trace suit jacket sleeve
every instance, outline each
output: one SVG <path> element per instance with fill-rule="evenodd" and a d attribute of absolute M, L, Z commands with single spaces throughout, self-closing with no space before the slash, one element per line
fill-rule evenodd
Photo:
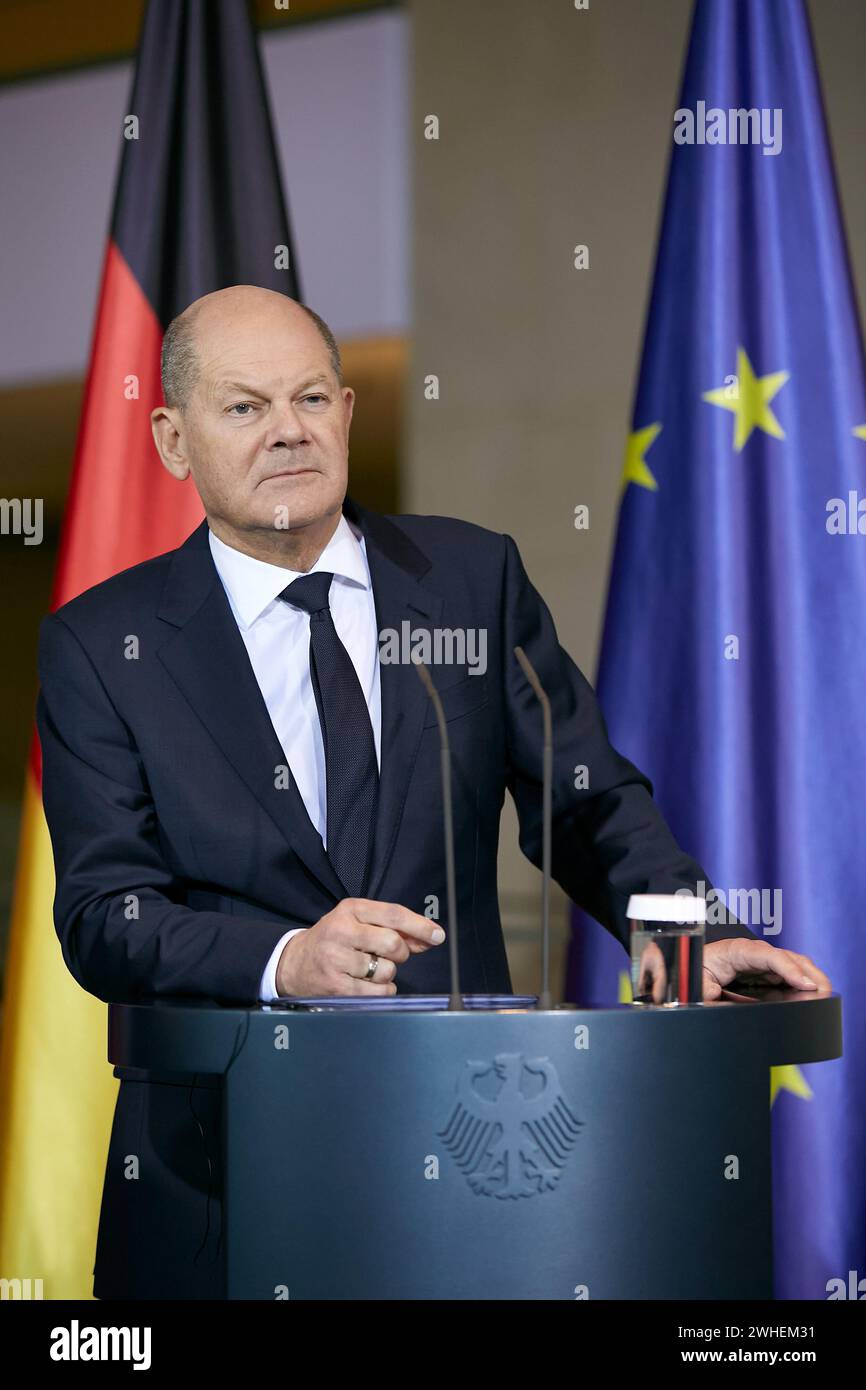
<path fill-rule="evenodd" d="M 269 955 L 290 924 L 254 919 L 233 919 L 230 914 L 189 909 L 161 851 L 158 822 L 145 771 L 131 731 L 116 710 L 90 657 L 62 618 L 51 615 L 42 621 L 39 644 L 40 690 L 36 712 L 43 760 L 43 802 L 53 847 L 56 876 L 54 918 L 66 964 L 81 986 L 105 1001 L 130 1002 L 145 996 L 177 994 L 254 1003 Z"/>
<path fill-rule="evenodd" d="M 506 535 L 503 626 L 509 787 L 518 812 L 521 849 L 538 868 L 542 863 L 542 711 L 513 653 L 514 645 L 522 645 L 551 701 L 553 726 L 552 875 L 571 899 L 611 931 L 628 950 L 627 902 L 632 893 L 672 893 L 684 888 L 694 893 L 700 880 L 712 887 L 708 876 L 697 861 L 681 850 L 652 798 L 651 781 L 611 746 L 595 694 L 579 669 L 559 643 L 550 611 L 528 578 L 514 540 Z M 755 937 L 753 933 L 730 917 L 726 925 L 707 925 L 707 941 L 736 936 Z M 583 766 L 587 786 L 577 789 L 574 780 Z"/>

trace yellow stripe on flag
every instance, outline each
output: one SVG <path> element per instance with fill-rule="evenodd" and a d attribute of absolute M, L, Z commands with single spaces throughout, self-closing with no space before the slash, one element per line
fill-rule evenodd
<path fill-rule="evenodd" d="M 49 837 L 40 796 L 32 772 L 28 771 L 23 808 L 21 840 L 6 978 L 2 1042 L 0 1046 L 0 1279 L 42 1280 L 43 1298 L 91 1299 L 92 1273 L 105 1159 L 118 1083 L 107 1060 L 107 1006 L 81 989 L 66 968 L 53 924 L 54 869 Z"/>

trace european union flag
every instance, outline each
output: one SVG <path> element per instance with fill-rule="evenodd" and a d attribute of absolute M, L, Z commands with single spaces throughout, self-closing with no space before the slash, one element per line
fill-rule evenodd
<path fill-rule="evenodd" d="M 651 777 L 658 800 L 681 845 L 700 861 L 737 915 L 772 944 L 810 955 L 845 995 L 843 1059 L 818 1065 L 774 1069 L 771 1088 L 777 1297 L 850 1297 L 866 1274 L 866 934 L 866 377 L 861 338 L 808 19 L 802 0 L 697 0 L 680 104 L 673 121 L 669 180 L 623 486 L 598 685 L 613 743 Z M 595 923 L 585 923 L 575 946 L 571 997 L 614 998 L 626 958 Z"/>

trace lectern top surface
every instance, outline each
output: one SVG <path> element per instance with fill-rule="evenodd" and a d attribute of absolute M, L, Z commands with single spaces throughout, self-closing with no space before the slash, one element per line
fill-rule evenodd
<path fill-rule="evenodd" d="M 354 996 L 298 997 L 278 999 L 269 1007 L 323 1011 L 354 1012 L 427 1012 L 448 1011 L 449 995 L 405 996 Z M 468 1010 L 493 1011 L 517 1011 L 534 1010 L 538 1003 L 538 995 L 467 994 L 462 996 L 463 1007 Z"/>

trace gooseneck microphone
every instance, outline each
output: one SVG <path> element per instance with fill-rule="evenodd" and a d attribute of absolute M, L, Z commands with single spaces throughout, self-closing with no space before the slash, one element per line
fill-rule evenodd
<path fill-rule="evenodd" d="M 543 825 L 542 890 L 542 989 L 538 1005 L 541 1009 L 548 1010 L 553 1008 L 550 989 L 550 932 L 549 909 L 551 870 L 552 782 L 552 720 L 550 702 L 533 667 L 521 646 L 517 645 L 513 650 L 529 683 L 542 706 L 543 722 L 543 800 L 542 805 Z"/>
<path fill-rule="evenodd" d="M 421 662 L 415 662 L 418 674 L 433 704 L 439 729 L 446 868 L 450 978 L 449 1010 L 462 1010 L 464 1006 L 460 985 L 459 974 L 457 906 L 451 778 L 450 747 L 442 703 L 426 665 Z"/>

